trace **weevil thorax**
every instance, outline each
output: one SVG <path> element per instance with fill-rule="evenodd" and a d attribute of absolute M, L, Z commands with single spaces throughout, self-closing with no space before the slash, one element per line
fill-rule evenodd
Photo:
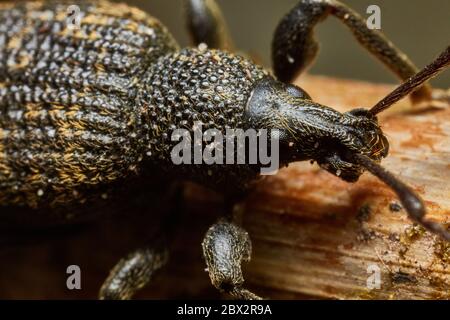
<path fill-rule="evenodd" d="M 139 103 L 147 118 L 149 137 L 147 155 L 151 160 L 158 163 L 170 173 L 188 179 L 192 179 L 207 184 L 213 180 L 215 185 L 226 184 L 238 189 L 238 183 L 250 180 L 257 174 L 247 166 L 219 165 L 188 165 L 174 166 L 171 162 L 171 151 L 178 141 L 172 141 L 172 133 L 177 129 L 186 129 L 194 135 L 193 131 L 200 123 L 202 132 L 212 129 L 216 129 L 225 134 L 227 129 L 247 129 L 249 125 L 244 116 L 246 103 L 256 83 L 268 75 L 267 71 L 248 60 L 240 56 L 217 50 L 212 50 L 201 48 L 187 48 L 162 58 L 147 71 L 139 97 Z"/>

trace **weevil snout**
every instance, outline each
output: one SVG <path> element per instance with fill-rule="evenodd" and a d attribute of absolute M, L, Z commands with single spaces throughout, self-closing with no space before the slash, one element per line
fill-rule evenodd
<path fill-rule="evenodd" d="M 354 117 L 356 119 L 353 124 L 355 130 L 359 131 L 362 143 L 363 143 L 362 152 L 374 160 L 380 160 L 388 155 L 389 149 L 389 143 L 382 130 L 378 123 L 378 119 L 367 109 L 357 108 L 345 113 L 346 116 Z"/>
<path fill-rule="evenodd" d="M 357 181 L 359 177 L 364 171 L 362 167 L 354 161 L 354 154 L 363 154 L 375 161 L 379 161 L 388 155 L 389 149 L 389 144 L 378 123 L 376 116 L 373 116 L 368 110 L 359 108 L 350 111 L 343 114 L 335 132 L 335 136 L 324 139 L 320 148 L 321 149 L 317 161 L 321 167 L 347 181 L 352 182 Z"/>

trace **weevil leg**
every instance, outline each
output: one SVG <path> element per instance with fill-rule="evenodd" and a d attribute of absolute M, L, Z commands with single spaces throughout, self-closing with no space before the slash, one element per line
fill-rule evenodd
<path fill-rule="evenodd" d="M 248 262 L 251 257 L 251 241 L 249 235 L 245 230 L 226 219 L 222 218 L 207 231 L 202 244 L 203 253 L 207 268 L 212 284 L 218 289 L 223 292 L 227 292 L 237 299 L 254 300 L 258 300 L 262 298 L 243 287 L 244 281 L 241 266 L 241 262 Z"/>
<path fill-rule="evenodd" d="M 196 45 L 203 43 L 207 44 L 209 48 L 223 49 L 231 51 L 233 50 L 233 43 L 224 18 L 222 13 L 217 3 L 213 0 L 185 0 L 187 22 L 187 26 L 193 43 Z"/>
<path fill-rule="evenodd" d="M 124 300 L 131 299 L 136 292 L 146 286 L 151 280 L 157 271 L 161 269 L 169 261 L 169 243 L 168 239 L 172 239 L 177 219 L 182 212 L 183 194 L 183 184 L 175 184 L 169 193 L 168 199 L 172 200 L 173 204 L 170 211 L 163 222 L 160 233 L 153 237 L 148 246 L 138 249 L 119 261 L 110 272 L 109 276 L 104 282 L 99 293 L 100 300 Z"/>
<path fill-rule="evenodd" d="M 145 248 L 139 249 L 130 254 L 125 258 L 120 260 L 112 270 L 100 289 L 99 298 L 103 300 L 122 300 L 131 299 L 134 294 L 140 289 L 144 287 L 152 278 L 156 271 L 160 269 L 167 263 L 169 254 L 168 247 L 162 244 L 149 248 Z"/>
<path fill-rule="evenodd" d="M 318 50 L 318 44 L 314 38 L 314 27 L 331 14 L 344 23 L 350 30 L 361 45 L 371 53 L 401 79 L 405 80 L 418 72 L 417 68 L 405 54 L 386 38 L 384 34 L 378 30 L 369 28 L 363 18 L 350 8 L 336 0 L 301 0 L 280 22 L 275 32 L 272 44 L 272 61 L 275 74 L 281 81 L 290 82 L 313 62 Z M 431 86 L 424 85 L 410 96 L 415 103 L 431 99 Z"/>

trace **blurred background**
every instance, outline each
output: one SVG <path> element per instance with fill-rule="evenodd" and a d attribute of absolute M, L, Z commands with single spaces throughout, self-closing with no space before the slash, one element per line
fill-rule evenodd
<path fill-rule="evenodd" d="M 364 17 L 370 16 L 366 12 L 367 6 L 375 4 L 381 8 L 381 30 L 401 49 L 407 54 L 418 67 L 423 67 L 428 63 L 450 43 L 450 0 L 342 0 Z M 331 17 L 320 24 L 317 30 L 317 37 L 321 45 L 319 56 L 309 73 L 320 74 L 378 82 L 396 83 L 396 78 L 390 74 L 384 66 L 374 60 L 366 51 L 361 48 L 348 31 L 337 19 Z M 297 2 L 297 0 L 217 0 L 223 11 L 230 31 L 238 48 L 260 58 L 266 66 L 270 66 L 270 45 L 275 27 L 283 15 L 289 11 Z M 185 21 L 183 15 L 183 0 L 122 0 L 140 8 L 159 18 L 169 29 L 181 45 L 189 45 L 189 38 L 185 29 Z M 444 88 L 450 88 L 450 71 L 448 71 L 433 81 L 435 85 Z"/>

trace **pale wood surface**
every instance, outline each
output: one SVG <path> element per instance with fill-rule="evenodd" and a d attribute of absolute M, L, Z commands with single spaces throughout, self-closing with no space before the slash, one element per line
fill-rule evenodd
<path fill-rule="evenodd" d="M 397 199 L 390 190 L 367 173 L 356 184 L 348 184 L 308 163 L 297 163 L 258 183 L 245 204 L 243 224 L 253 239 L 253 259 L 245 268 L 248 286 L 266 297 L 294 299 L 304 298 L 361 299 L 450 299 L 450 246 L 418 228 L 414 228 L 404 212 L 392 212 L 388 205 Z M 0 298 L 94 298 L 109 269 L 122 255 L 139 244 L 143 234 L 158 223 L 150 219 L 144 231 L 135 232 L 132 226 L 121 221 L 112 221 L 64 230 L 55 235 L 39 235 L 30 241 L 13 240 L 2 242 L 0 249 Z M 413 187 L 425 200 L 431 218 L 446 223 L 450 223 L 450 108 L 402 114 L 395 112 L 407 109 L 409 102 L 403 99 L 381 122 L 391 144 L 390 156 L 383 161 L 383 165 Z M 201 239 L 208 226 L 216 220 L 223 208 L 220 197 L 196 186 L 189 186 L 186 192 L 187 214 L 183 216 L 174 244 L 171 262 L 137 298 L 216 298 L 221 296 L 210 286 L 201 255 Z M 310 76 L 302 79 L 301 84 L 317 101 L 342 110 L 372 105 L 394 86 Z M 79 264 L 82 270 L 82 291 L 65 290 L 65 268 L 71 264 Z M 369 264 L 376 264 L 381 270 L 381 289 L 369 290 L 366 286 Z M 145 222 L 139 221 L 139 225 L 146 226 Z"/>

